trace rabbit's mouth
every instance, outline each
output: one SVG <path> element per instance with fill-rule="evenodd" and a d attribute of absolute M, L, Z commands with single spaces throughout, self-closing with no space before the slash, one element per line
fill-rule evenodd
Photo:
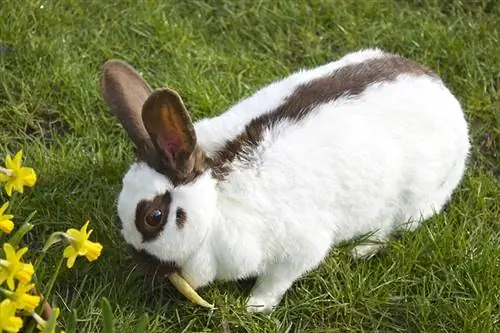
<path fill-rule="evenodd" d="M 197 293 L 180 274 L 180 267 L 173 262 L 165 262 L 150 254 L 143 250 L 138 250 L 130 246 L 134 260 L 144 269 L 146 273 L 163 278 L 167 277 L 176 289 L 188 299 L 194 303 L 207 308 L 212 308 L 215 306 L 207 302 L 201 297 Z"/>
<path fill-rule="evenodd" d="M 144 270 L 146 274 L 156 276 L 162 278 L 175 272 L 179 272 L 180 268 L 175 262 L 167 261 L 163 261 L 151 254 L 143 250 L 138 250 L 132 247 L 130 247 L 134 261 L 138 263 L 140 267 Z"/>

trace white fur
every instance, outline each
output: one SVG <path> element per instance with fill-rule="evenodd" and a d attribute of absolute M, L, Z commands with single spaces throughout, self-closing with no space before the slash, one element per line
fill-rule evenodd
<path fill-rule="evenodd" d="M 134 165 L 126 175 L 118 204 L 118 212 L 124 226 L 123 235 L 128 243 L 166 260 L 177 260 L 184 276 L 194 288 L 203 286 L 214 280 L 232 280 L 257 275 L 258 279 L 248 303 L 249 311 L 268 311 L 279 303 L 283 295 L 296 279 L 317 266 L 337 243 L 374 231 L 373 239 L 383 242 L 394 229 L 401 228 L 414 229 L 423 221 L 442 209 L 463 176 L 469 149 L 468 130 L 460 104 L 440 80 L 426 76 L 400 75 L 396 80 L 373 84 L 358 96 L 340 98 L 332 102 L 318 105 L 309 117 L 294 125 L 285 121 L 267 131 L 260 147 L 254 154 L 252 167 L 236 162 L 227 180 L 217 183 L 207 173 L 191 184 L 173 189 L 169 181 L 145 165 Z M 350 54 L 339 60 L 311 70 L 302 70 L 261 90 L 216 118 L 202 120 L 196 124 L 198 144 L 210 154 L 238 134 L 250 120 L 279 106 L 300 84 L 328 74 L 344 65 L 384 56 L 381 50 L 367 50 Z M 143 243 L 134 227 L 134 211 L 139 200 L 160 194 L 172 189 L 173 205 L 186 209 L 188 219 L 184 229 L 175 228 L 174 216 L 170 216 L 164 231 L 155 241 Z M 353 253 L 359 256 L 366 255 L 376 250 L 378 246 L 360 245 Z"/>

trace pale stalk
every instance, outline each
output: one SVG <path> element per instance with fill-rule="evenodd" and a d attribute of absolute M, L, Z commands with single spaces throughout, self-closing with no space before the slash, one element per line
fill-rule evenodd
<path fill-rule="evenodd" d="M 48 321 L 45 320 L 35 312 L 31 312 L 30 314 L 37 324 L 38 324 L 43 327 L 42 333 L 47 331 L 49 332 L 53 330 L 55 326 L 56 322 L 55 324 L 56 319 L 54 318 L 55 314 L 54 313 Z"/>
<path fill-rule="evenodd" d="M 11 177 L 13 173 L 12 170 L 4 168 L 5 167 L 0 167 L 0 173 L 2 173 L 10 177 L 10 175 Z"/>
<path fill-rule="evenodd" d="M 174 272 L 174 273 L 167 275 L 168 278 L 175 288 L 190 301 L 200 306 L 213 309 L 214 305 L 209 303 L 202 298 L 188 283 L 183 277 L 178 274 L 179 273 Z"/>
<path fill-rule="evenodd" d="M 30 315 L 31 315 L 34 320 L 35 318 L 36 323 L 37 323 L 43 326 L 44 324 L 45 326 L 46 321 L 42 318 L 35 312 L 31 312 Z"/>

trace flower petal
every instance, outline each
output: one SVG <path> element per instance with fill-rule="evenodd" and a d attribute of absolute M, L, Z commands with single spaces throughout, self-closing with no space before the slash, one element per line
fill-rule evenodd
<path fill-rule="evenodd" d="M 17 272 L 16 277 L 18 280 L 25 284 L 29 283 L 34 273 L 34 268 L 32 264 L 22 264 L 22 269 Z"/>
<path fill-rule="evenodd" d="M 5 165 L 7 169 L 14 169 L 15 166 L 12 160 L 10 155 L 8 155 L 6 156 Z"/>
<path fill-rule="evenodd" d="M 0 182 L 5 182 L 10 179 L 10 176 L 6 175 L 7 174 L 0 173 Z"/>
<path fill-rule="evenodd" d="M 11 214 L 6 214 L 4 215 L 0 215 L 0 220 L 9 220 L 13 218 L 15 216 Z"/>
<path fill-rule="evenodd" d="M 0 208 L 0 216 L 2 216 L 4 212 L 5 212 L 9 205 L 9 202 L 8 201 L 4 203 Z"/>
<path fill-rule="evenodd" d="M 84 244 L 85 249 L 87 250 L 86 257 L 88 261 L 93 261 L 97 259 L 100 256 L 103 246 L 99 243 L 88 241 L 87 240 Z"/>
<path fill-rule="evenodd" d="M 9 318 L 7 323 L 4 327 L 4 329 L 6 332 L 10 332 L 14 333 L 19 332 L 22 327 L 23 323 L 21 318 L 14 316 L 13 316 Z"/>
<path fill-rule="evenodd" d="M 80 237 L 80 231 L 76 229 L 72 228 L 66 231 L 66 234 L 70 237 L 76 239 Z"/>
<path fill-rule="evenodd" d="M 89 221 L 86 221 L 86 222 L 82 228 L 81 228 L 80 232 L 86 234 L 87 234 L 87 228 L 89 224 Z"/>
<path fill-rule="evenodd" d="M 14 277 L 10 275 L 9 275 L 6 281 L 7 285 L 10 290 L 14 290 L 15 286 Z"/>
<path fill-rule="evenodd" d="M 12 192 L 13 186 L 12 182 L 10 180 L 5 183 L 5 188 L 6 194 L 10 197 L 12 196 Z"/>
<path fill-rule="evenodd" d="M 27 167 L 22 167 L 19 171 L 18 176 L 26 186 L 32 187 L 36 183 L 37 177 L 35 172 L 34 169 Z"/>
<path fill-rule="evenodd" d="M 1 230 L 6 233 L 10 233 L 13 229 L 14 227 L 14 223 L 10 220 L 0 220 L 0 230 Z"/>
<path fill-rule="evenodd" d="M 39 305 L 40 301 L 40 296 L 25 294 L 23 294 L 20 299 L 19 301 L 24 309 L 30 312 L 34 311 L 37 306 Z"/>
<path fill-rule="evenodd" d="M 6 260 L 9 261 L 16 257 L 16 253 L 15 249 L 11 244 L 6 242 L 3 246 L 3 249 L 5 253 Z"/>
<path fill-rule="evenodd" d="M 18 168 L 20 167 L 23 154 L 23 153 L 22 149 L 18 151 L 14 157 L 13 162 Z"/>
<path fill-rule="evenodd" d="M 67 261 L 67 268 L 70 268 L 68 269 L 72 268 L 75 262 L 77 256 L 75 255 L 70 257 L 69 257 Z"/>
<path fill-rule="evenodd" d="M 16 254 L 16 255 L 18 259 L 18 260 L 22 260 L 21 259 L 28 250 L 28 248 L 26 247 L 22 247 L 24 248 L 19 249 Z"/>
<path fill-rule="evenodd" d="M 72 245 L 70 245 L 66 247 L 63 253 L 63 257 L 68 258 L 72 256 L 76 256 L 77 255 L 77 251 L 75 249 Z"/>
<path fill-rule="evenodd" d="M 15 191 L 22 194 L 24 193 L 24 189 L 22 181 L 20 178 L 15 178 L 13 182 L 12 181 L 12 186 Z"/>

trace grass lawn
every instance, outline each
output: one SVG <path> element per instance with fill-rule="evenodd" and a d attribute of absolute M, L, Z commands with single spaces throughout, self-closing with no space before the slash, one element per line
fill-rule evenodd
<path fill-rule="evenodd" d="M 500 0 L 460 1 L 456 0 L 260 1 L 241 0 L 183 1 L 168 0 L 135 2 L 21 0 L 0 3 L 0 156 L 23 149 L 27 164 L 37 169 L 39 184 L 16 202 L 14 212 L 21 219 L 37 209 L 34 231 L 26 243 L 35 252 L 50 232 L 81 226 L 88 218 L 95 230 L 91 237 L 104 245 L 102 256 L 94 264 L 80 258 L 73 269 L 62 272 L 53 301 L 62 308 L 62 322 L 68 322 L 71 307 L 77 309 L 79 332 L 99 332 L 101 328 L 100 298 L 108 297 L 118 322 L 117 332 L 132 332 L 135 321 L 146 311 L 151 318 L 148 332 L 500 332 Z M 358 48 L 376 46 L 410 57 L 436 70 L 462 102 L 470 124 L 473 149 L 467 175 L 446 211 L 418 230 L 390 243 L 386 251 L 369 261 L 353 262 L 344 248 L 336 249 L 324 264 L 296 283 L 283 300 L 280 307 L 270 316 L 246 314 L 243 305 L 251 284 L 218 283 L 203 290 L 202 296 L 218 306 L 213 312 L 192 305 L 167 283 L 145 278 L 132 262 L 118 231 L 114 204 L 122 176 L 133 159 L 132 146 L 116 120 L 110 115 L 97 87 L 100 64 L 110 58 L 123 58 L 139 69 L 154 88 L 167 85 L 180 91 L 194 119 L 217 115 L 258 88 L 297 69 L 323 64 Z M 55 249 L 43 264 L 46 269 L 54 265 L 61 252 Z"/>

